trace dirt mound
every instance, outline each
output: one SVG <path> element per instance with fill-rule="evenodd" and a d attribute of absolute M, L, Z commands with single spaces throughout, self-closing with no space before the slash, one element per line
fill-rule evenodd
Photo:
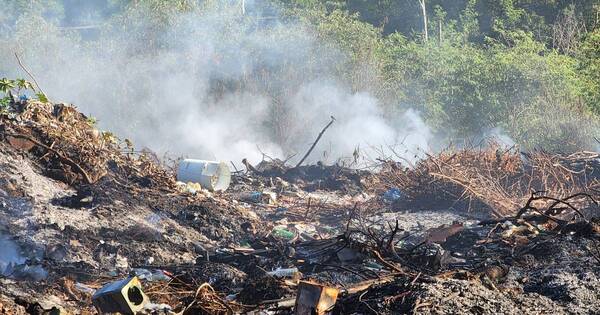
<path fill-rule="evenodd" d="M 243 239 L 246 235 L 239 227 L 245 223 L 255 224 L 256 217 L 229 201 L 200 194 L 191 194 L 179 189 L 171 172 L 162 166 L 148 153 L 134 151 L 128 141 L 120 141 L 110 133 L 98 131 L 85 116 L 69 105 L 29 102 L 0 115 L 0 237 L 5 236 L 5 245 L 15 249 L 0 259 L 0 273 L 19 282 L 5 284 L 18 290 L 13 295 L 32 301 L 60 295 L 65 290 L 54 286 L 64 279 L 88 283 L 126 274 L 134 267 L 152 264 L 161 265 L 194 263 L 198 252 Z M 19 293 L 18 289 L 32 279 L 39 281 L 39 290 Z"/>

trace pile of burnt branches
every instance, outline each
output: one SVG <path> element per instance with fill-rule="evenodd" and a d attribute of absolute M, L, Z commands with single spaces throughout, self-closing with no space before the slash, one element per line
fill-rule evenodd
<path fill-rule="evenodd" d="M 435 155 L 429 155 L 411 168 L 407 168 L 397 162 L 386 162 L 373 185 L 381 191 L 391 188 L 400 188 L 407 206 L 414 208 L 438 209 L 450 207 L 471 210 L 486 210 L 498 217 L 514 214 L 529 197 L 532 191 L 545 191 L 548 195 L 567 196 L 579 192 L 591 192 L 598 184 L 600 169 L 599 154 L 591 152 L 580 152 L 569 155 L 550 154 L 542 151 L 524 153 L 514 148 L 507 149 L 493 143 L 483 148 L 448 149 Z"/>
<path fill-rule="evenodd" d="M 591 195 L 587 193 L 578 193 L 562 198 L 551 197 L 543 194 L 545 192 L 533 192 L 527 201 L 518 211 L 514 216 L 510 216 L 495 220 L 482 221 L 478 224 L 483 225 L 505 221 L 511 221 L 517 223 L 524 223 L 536 230 L 540 231 L 540 227 L 549 231 L 567 234 L 575 234 L 579 236 L 583 236 L 598 235 L 599 230 L 597 216 L 600 210 L 600 206 L 597 200 Z"/>
<path fill-rule="evenodd" d="M 344 235 L 339 236 L 338 240 L 370 257 L 395 276 L 414 277 L 421 273 L 436 277 L 443 271 L 458 269 L 484 274 L 492 267 L 502 266 L 503 270 L 511 265 L 529 250 L 548 240 L 557 239 L 564 235 L 586 238 L 592 241 L 600 242 L 600 220 L 597 216 L 600 210 L 598 202 L 592 195 L 585 193 L 578 193 L 562 198 L 545 195 L 541 192 L 534 192 L 519 209 L 515 215 L 479 222 L 478 226 L 467 227 L 459 223 L 430 229 L 421 237 L 417 243 L 405 242 L 412 234 L 399 227 L 398 221 L 384 225 L 375 225 L 365 222 L 348 227 Z M 589 248 L 590 255 L 600 260 L 597 248 Z"/>

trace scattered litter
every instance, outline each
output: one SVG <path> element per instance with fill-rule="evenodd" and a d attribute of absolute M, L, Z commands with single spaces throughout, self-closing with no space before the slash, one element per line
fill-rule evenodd
<path fill-rule="evenodd" d="M 227 163 L 223 162 L 189 159 L 184 159 L 179 164 L 177 175 L 177 180 L 183 182 L 199 183 L 203 187 L 211 191 L 224 191 L 229 187 L 231 180 L 231 173 Z"/>
<path fill-rule="evenodd" d="M 223 163 L 191 160 L 177 166 L 192 178 L 179 178 L 151 152 L 137 152 L 131 144 L 105 132 L 96 132 L 85 117 L 70 105 L 28 102 L 17 111 L 0 117 L 0 230 L 1 303 L 16 296 L 26 309 L 38 309 L 38 293 L 28 288 L 43 283 L 44 295 L 58 297 L 47 305 L 62 305 L 74 312 L 91 313 L 94 305 L 101 311 L 196 314 L 295 313 L 300 314 L 332 312 L 338 314 L 458 313 L 462 312 L 499 313 L 557 312 L 600 313 L 595 292 L 600 291 L 600 280 L 593 268 L 600 259 L 600 226 L 598 200 L 600 184 L 600 155 L 582 151 L 568 156 L 533 152 L 524 165 L 517 151 L 500 151 L 490 148 L 468 148 L 430 155 L 409 168 L 388 160 L 377 171 L 357 170 L 334 164 L 289 166 L 283 161 L 268 159 L 230 174 L 231 183 L 221 188 L 218 179 L 227 171 L 208 172 L 208 165 L 223 167 Z M 130 277 L 95 288 L 129 273 Z M 209 177 L 212 182 L 212 188 L 201 181 Z"/>
<path fill-rule="evenodd" d="M 263 201 L 263 203 L 265 203 L 273 205 L 277 204 L 277 194 L 273 192 L 268 192 L 268 191 L 262 193 Z"/>
<path fill-rule="evenodd" d="M 185 183 L 181 182 L 178 182 L 176 183 L 182 192 L 186 192 L 191 194 L 195 194 L 202 191 L 202 186 L 198 183 L 189 182 Z"/>
<path fill-rule="evenodd" d="M 336 253 L 339 260 L 343 263 L 349 263 L 358 261 L 360 259 L 360 255 L 354 250 L 350 248 L 343 248 Z"/>
<path fill-rule="evenodd" d="M 132 271 L 138 279 L 143 280 L 150 282 L 159 281 L 168 281 L 172 279 L 172 278 L 164 273 L 164 271 L 160 270 L 155 270 L 151 271 L 147 269 L 139 268 L 134 268 Z"/>
<path fill-rule="evenodd" d="M 365 267 L 376 271 L 380 271 L 384 269 L 385 268 L 381 265 L 374 262 L 367 262 L 365 266 Z"/>
<path fill-rule="evenodd" d="M 282 217 L 286 215 L 288 212 L 290 210 L 286 207 L 277 207 L 275 211 L 275 216 L 278 217 Z"/>
<path fill-rule="evenodd" d="M 293 240 L 296 235 L 295 233 L 285 228 L 274 228 L 271 234 L 275 237 L 277 238 L 289 240 Z"/>
<path fill-rule="evenodd" d="M 143 310 L 151 314 L 158 314 L 162 313 L 165 314 L 170 314 L 173 310 L 173 309 L 170 305 L 164 304 L 158 304 L 150 302 L 148 302 L 148 303 L 144 305 L 144 309 Z"/>
<path fill-rule="evenodd" d="M 463 223 L 454 223 L 449 226 L 445 225 L 427 230 L 427 234 L 426 238 L 427 242 L 442 243 L 446 242 L 447 238 L 463 230 L 464 228 Z"/>
<path fill-rule="evenodd" d="M 96 290 L 82 283 L 77 282 L 74 284 L 74 288 L 83 293 L 93 295 L 96 291 Z"/>
<path fill-rule="evenodd" d="M 391 188 L 384 193 L 383 197 L 384 201 L 388 203 L 392 203 L 402 198 L 402 194 L 400 190 L 397 188 Z"/>
<path fill-rule="evenodd" d="M 328 287 L 317 283 L 304 281 L 300 281 L 295 305 L 295 315 L 307 315 L 316 314 L 320 315 L 324 314 L 335 305 L 339 291 L 338 289 L 332 287 Z"/>
<path fill-rule="evenodd" d="M 299 272 L 298 268 L 294 267 L 295 268 L 277 268 L 276 270 L 268 272 L 269 275 L 274 276 L 280 278 L 294 278 L 299 277 Z"/>
<path fill-rule="evenodd" d="M 246 197 L 242 198 L 246 201 L 256 203 L 261 203 L 262 201 L 262 193 L 257 191 L 253 191 L 249 193 L 248 193 Z"/>
<path fill-rule="evenodd" d="M 92 302 L 99 312 L 104 313 L 115 313 L 134 314 L 143 309 L 148 302 L 148 298 L 142 290 L 141 284 L 137 277 L 131 277 L 107 284 L 98 290 L 96 292 L 92 297 Z"/>
<path fill-rule="evenodd" d="M 257 191 L 251 191 L 241 198 L 242 200 L 253 203 L 257 203 L 273 205 L 277 203 L 277 194 L 273 192 L 265 191 L 261 192 Z"/>

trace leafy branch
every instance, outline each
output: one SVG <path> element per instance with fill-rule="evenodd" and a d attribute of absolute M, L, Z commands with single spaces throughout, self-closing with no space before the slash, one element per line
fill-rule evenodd
<path fill-rule="evenodd" d="M 48 102 L 48 98 L 46 96 L 43 92 L 37 90 L 31 82 L 21 78 L 15 79 L 2 78 L 0 81 L 0 91 L 3 95 L 0 99 L 0 109 L 5 110 L 12 103 L 16 102 L 19 97 L 23 92 L 28 91 L 32 92 L 39 101 L 44 102 Z"/>

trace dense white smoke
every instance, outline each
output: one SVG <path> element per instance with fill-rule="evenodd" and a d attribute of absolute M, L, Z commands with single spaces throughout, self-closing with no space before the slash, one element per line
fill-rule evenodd
<path fill-rule="evenodd" d="M 411 162 L 420 157 L 419 150 L 426 150 L 432 135 L 427 126 L 415 111 L 409 109 L 399 116 L 392 119 L 386 119 L 377 100 L 367 93 L 351 93 L 338 86 L 321 82 L 314 82 L 301 88 L 291 101 L 297 118 L 305 124 L 292 125 L 292 134 L 301 136 L 301 138 L 313 140 L 318 130 L 329 121 L 329 113 L 333 114 L 336 120 L 334 126 L 325 135 L 322 140 L 321 160 L 327 154 L 333 152 L 331 159 L 350 156 L 358 147 L 360 153 L 372 159 L 383 156 L 390 157 L 393 151 Z M 305 147 L 311 143 L 304 143 Z"/>
<path fill-rule="evenodd" d="M 284 22 L 276 17 L 260 18 L 257 7 L 254 14 L 242 15 L 238 6 L 218 5 L 177 17 L 169 27 L 160 28 L 142 11 L 124 18 L 96 23 L 106 25 L 100 33 L 81 40 L 81 33 L 62 30 L 55 25 L 38 17 L 24 16 L 12 27 L 4 26 L 3 42 L 0 46 L 0 77 L 25 77 L 12 57 L 12 52 L 18 52 L 37 77 L 42 87 L 52 100 L 75 103 L 83 112 L 97 118 L 101 129 L 113 131 L 119 136 L 129 138 L 139 147 L 147 147 L 157 152 L 200 158 L 238 161 L 248 157 L 253 163 L 261 160 L 263 152 L 272 157 L 284 158 L 295 153 L 299 159 L 332 115 L 337 120 L 328 131 L 310 159 L 333 162 L 339 158 L 352 156 L 356 149 L 367 156 L 390 155 L 390 147 L 400 145 L 403 149 L 393 152 L 413 161 L 419 150 L 427 150 L 432 134 L 416 112 L 409 110 L 395 117 L 386 117 L 378 100 L 364 91 L 353 91 L 346 86 L 339 70 L 346 58 L 333 44 L 319 39 L 311 28 L 298 21 Z"/>

